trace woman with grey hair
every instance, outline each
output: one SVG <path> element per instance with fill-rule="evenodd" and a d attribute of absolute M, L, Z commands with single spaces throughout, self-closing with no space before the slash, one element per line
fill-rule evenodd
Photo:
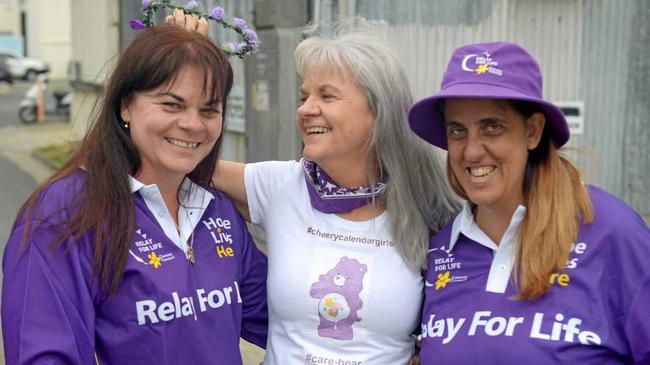
<path fill-rule="evenodd" d="M 407 115 L 412 99 L 406 75 L 395 54 L 375 37 L 359 32 L 348 32 L 325 36 L 313 36 L 299 43 L 294 56 L 297 70 L 303 81 L 300 91 L 301 105 L 296 112 L 296 123 L 304 143 L 303 158 L 299 161 L 273 161 L 245 164 L 221 161 L 214 174 L 214 184 L 234 201 L 243 215 L 263 229 L 267 235 L 269 331 L 264 364 L 403 364 L 414 362 L 414 336 L 423 299 L 423 280 L 421 271 L 425 266 L 430 233 L 439 231 L 459 210 L 434 149 L 414 135 L 407 123 Z M 166 20 L 202 33 L 196 19 L 178 13 Z M 224 247 L 216 253 L 226 258 L 228 250 Z"/>
<path fill-rule="evenodd" d="M 303 82 L 300 90 L 301 104 L 297 111 L 296 123 L 304 143 L 303 158 L 299 161 L 274 161 L 246 164 L 221 162 L 214 177 L 215 185 L 237 202 L 245 216 L 264 230 L 267 236 L 269 267 L 268 283 L 269 331 L 265 364 L 328 363 L 343 364 L 406 364 L 414 353 L 414 332 L 422 302 L 423 282 L 421 271 L 425 264 L 429 234 L 438 230 L 452 218 L 458 208 L 434 151 L 411 132 L 407 123 L 407 113 L 412 100 L 406 75 L 395 54 L 374 37 L 357 32 L 328 38 L 312 37 L 301 42 L 295 52 L 295 64 Z"/>

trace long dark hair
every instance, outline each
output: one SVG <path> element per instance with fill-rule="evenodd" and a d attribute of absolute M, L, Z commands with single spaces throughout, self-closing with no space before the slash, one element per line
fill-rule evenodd
<path fill-rule="evenodd" d="M 99 105 L 99 111 L 90 130 L 83 139 L 79 148 L 65 165 L 35 191 L 21 208 L 19 215 L 24 217 L 26 241 L 29 235 L 38 225 L 34 223 L 39 197 L 50 184 L 62 178 L 78 172 L 82 166 L 84 171 L 83 187 L 79 197 L 79 207 L 68 222 L 61 222 L 61 237 L 53 246 L 60 246 L 69 236 L 75 241 L 85 234 L 94 234 L 93 276 L 98 280 L 102 292 L 114 293 L 122 278 L 134 230 L 135 218 L 135 205 L 129 182 L 128 175 L 135 176 L 141 167 L 140 156 L 120 115 L 122 103 L 138 92 L 150 90 L 173 83 L 178 73 L 184 66 L 193 65 L 203 71 L 203 92 L 210 95 L 210 100 L 220 100 L 223 107 L 223 119 L 225 123 L 227 100 L 233 81 L 232 69 L 223 51 L 203 35 L 170 25 L 159 25 L 142 31 L 119 57 L 117 65 L 105 86 L 105 93 Z M 221 135 L 210 152 L 187 176 L 195 183 L 203 187 L 212 187 L 211 179 L 217 160 L 223 136 Z"/>

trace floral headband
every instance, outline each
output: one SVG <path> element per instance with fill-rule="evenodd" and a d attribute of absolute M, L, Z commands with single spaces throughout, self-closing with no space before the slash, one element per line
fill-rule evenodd
<path fill-rule="evenodd" d="M 232 22 L 228 22 L 225 18 L 225 10 L 221 7 L 217 6 L 208 14 L 200 9 L 198 9 L 199 4 L 193 0 L 188 2 L 185 6 L 171 3 L 171 0 L 163 0 L 159 1 L 153 0 L 142 0 L 142 10 L 145 17 L 142 21 L 138 19 L 134 19 L 129 22 L 131 28 L 138 30 L 153 26 L 152 16 L 160 9 L 180 9 L 186 14 L 196 15 L 203 18 L 212 20 L 218 23 L 225 29 L 231 29 L 238 33 L 240 37 L 239 43 L 227 42 L 222 48 L 227 55 L 233 55 L 245 59 L 249 54 L 253 54 L 257 52 L 259 48 L 259 42 L 256 32 L 250 29 L 244 20 L 240 18 L 233 18 Z"/>

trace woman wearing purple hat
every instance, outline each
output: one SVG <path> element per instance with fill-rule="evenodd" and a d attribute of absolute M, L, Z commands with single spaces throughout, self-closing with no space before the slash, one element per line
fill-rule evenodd
<path fill-rule="evenodd" d="M 644 221 L 626 204 L 599 188 L 583 184 L 578 170 L 557 151 L 569 140 L 567 122 L 558 108 L 542 99 L 542 80 L 538 64 L 524 49 L 515 44 L 498 42 L 463 46 L 454 52 L 444 76 L 440 92 L 415 104 L 409 112 L 410 127 L 424 140 L 448 151 L 448 176 L 453 189 L 467 201 L 462 212 L 445 228 L 430 239 L 421 335 L 422 341 L 421 359 L 423 364 L 534 363 L 650 364 L 650 233 Z"/>

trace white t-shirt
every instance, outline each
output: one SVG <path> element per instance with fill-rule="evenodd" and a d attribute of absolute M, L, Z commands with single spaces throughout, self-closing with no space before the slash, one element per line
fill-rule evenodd
<path fill-rule="evenodd" d="M 369 221 L 356 222 L 343 219 L 334 214 L 326 214 L 312 208 L 303 174 L 302 164 L 294 161 L 284 162 L 272 161 L 245 165 L 245 183 L 252 222 L 261 226 L 267 235 L 269 267 L 268 283 L 269 329 L 265 365 L 308 364 L 344 364 L 349 365 L 406 364 L 412 355 L 414 343 L 410 335 L 418 324 L 423 294 L 423 280 L 420 274 L 409 269 L 393 245 L 389 229 L 388 211 Z"/>

